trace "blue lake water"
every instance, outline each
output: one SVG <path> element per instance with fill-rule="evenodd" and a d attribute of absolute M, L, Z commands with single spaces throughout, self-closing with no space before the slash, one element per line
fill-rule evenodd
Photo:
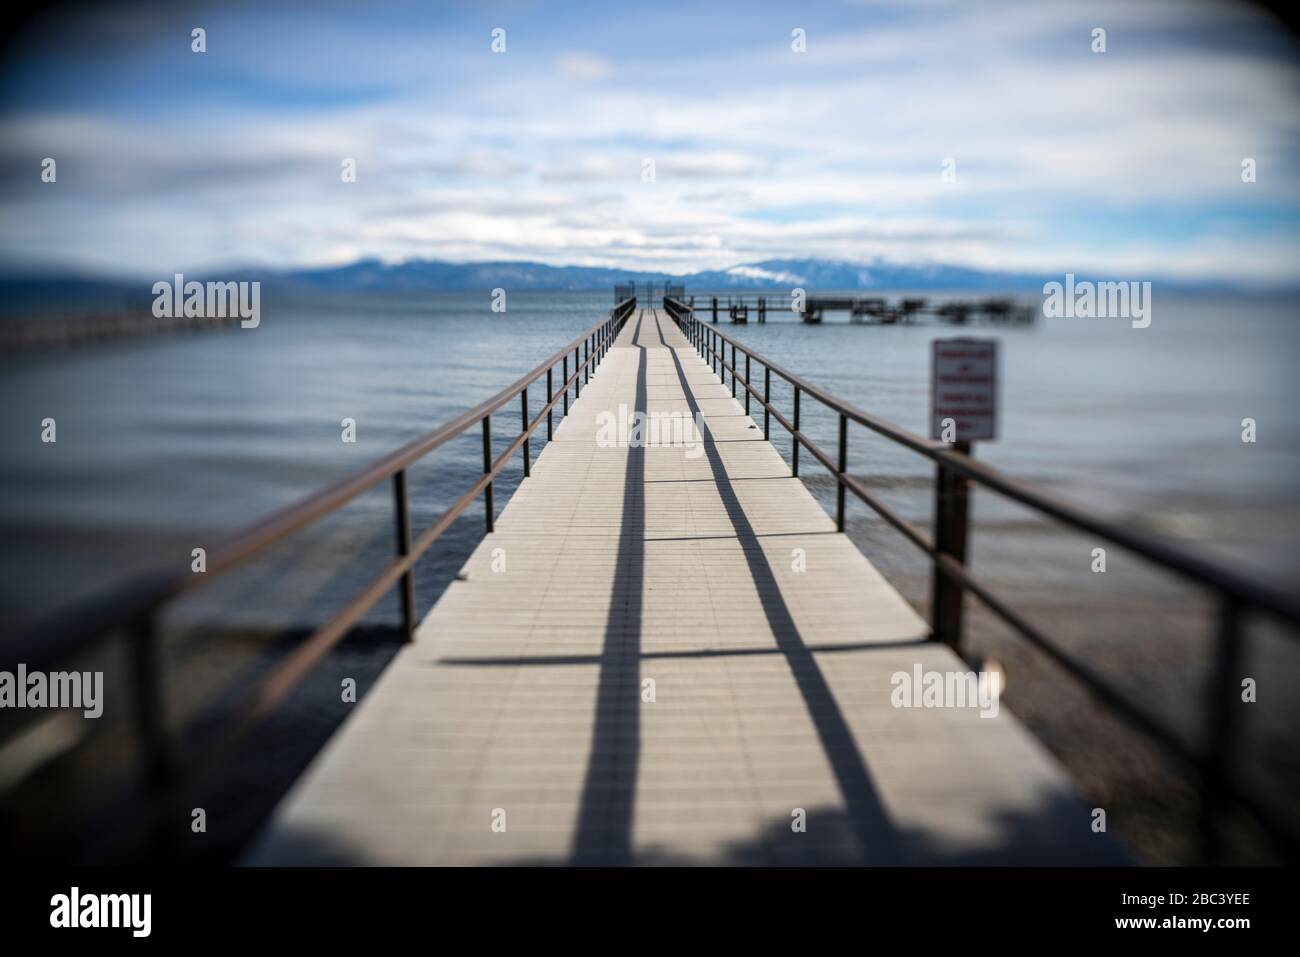
<path fill-rule="evenodd" d="M 490 312 L 487 294 L 265 296 L 261 328 L 180 334 L 0 359 L 0 525 L 4 525 L 0 614 L 11 623 L 112 583 L 155 559 L 189 562 L 189 551 L 328 484 L 483 400 L 598 320 L 610 305 L 610 294 L 512 293 L 505 314 Z M 1286 303 L 1194 299 L 1166 302 L 1157 295 L 1151 327 L 1134 330 L 1126 320 L 1040 320 L 1033 328 L 971 327 L 967 333 L 997 337 L 1001 344 L 1001 438 L 979 446 L 977 454 L 1015 475 L 1117 517 L 1202 544 L 1286 584 L 1300 568 L 1300 433 L 1294 365 L 1300 345 L 1294 307 Z M 776 313 L 766 325 L 720 326 L 795 371 L 898 425 L 923 433 L 927 425 L 929 342 L 954 330 L 932 326 L 859 327 L 834 316 L 818 327 Z M 269 557 L 260 569 L 215 598 L 222 616 L 309 626 L 373 574 L 392 549 L 391 496 L 386 485 Z M 850 466 L 906 515 L 922 523 L 929 519 L 931 468 L 921 459 L 855 426 L 850 437 Z M 439 451 L 411 473 L 416 527 L 431 520 L 474 479 L 482 465 L 476 432 Z M 482 534 L 481 510 L 462 519 L 420 570 L 420 611 L 427 608 Z M 989 535 L 1008 541 L 1033 519 L 991 497 L 979 497 L 975 516 Z M 834 450 L 835 419 L 805 403 L 805 430 Z M 831 488 L 811 463 L 804 468 L 810 485 L 829 505 Z M 499 450 L 519 423 L 513 408 L 496 425 Z M 41 444 L 39 422 L 56 419 L 58 443 Z M 1241 419 L 1258 421 L 1258 442 L 1241 442 Z M 344 417 L 357 420 L 357 443 L 339 439 Z M 1053 571 L 1026 563 L 1026 586 Z M 498 489 L 498 508 L 517 479 L 517 467 Z M 773 392 L 788 407 L 789 391 L 778 385 Z M 375 614 L 392 618 L 387 602 Z"/>

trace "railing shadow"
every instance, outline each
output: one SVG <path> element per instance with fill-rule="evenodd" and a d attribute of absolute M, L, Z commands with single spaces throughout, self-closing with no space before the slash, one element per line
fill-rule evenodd
<path fill-rule="evenodd" d="M 572 845 L 572 863 L 620 865 L 632 862 L 632 831 L 640 749 L 640 720 L 637 691 L 640 669 L 642 599 L 645 559 L 645 448 L 628 448 L 620 526 L 610 604 L 600 658 L 592 737 Z M 647 350 L 640 341 L 646 315 L 642 310 L 631 343 L 638 351 L 634 412 L 647 412 Z"/>
<path fill-rule="evenodd" d="M 768 559 L 732 485 L 715 440 L 689 385 L 678 352 L 669 350 L 692 417 L 703 424 L 705 456 L 723 504 L 734 530 L 769 626 L 780 652 L 784 655 L 834 775 L 855 834 L 864 854 L 870 847 L 877 863 L 896 863 L 900 861 L 895 831 L 864 759 L 825 676 L 808 646 L 804 643 Z"/>

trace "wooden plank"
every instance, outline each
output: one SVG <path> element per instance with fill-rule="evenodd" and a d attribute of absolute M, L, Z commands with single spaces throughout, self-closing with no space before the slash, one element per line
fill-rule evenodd
<path fill-rule="evenodd" d="M 247 861 L 256 864 L 785 863 L 1114 863 L 1120 860 L 1051 757 L 1004 708 L 991 719 L 970 708 L 910 709 L 893 707 L 891 677 L 897 672 L 967 670 L 948 647 L 927 641 L 928 627 L 834 524 L 675 326 L 648 309 L 628 325 L 480 547 L 420 626 L 416 642 L 399 654 L 280 807 Z M 602 447 L 595 441 L 602 414 L 620 407 L 651 412 L 701 413 L 706 440 L 699 449 Z M 791 827 L 803 812 L 807 830 Z"/>

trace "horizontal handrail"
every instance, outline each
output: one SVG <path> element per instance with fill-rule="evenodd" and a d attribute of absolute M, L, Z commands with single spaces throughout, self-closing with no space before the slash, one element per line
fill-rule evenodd
<path fill-rule="evenodd" d="M 717 329 L 709 328 L 707 332 L 763 365 L 808 396 L 812 396 L 837 413 L 992 490 L 1074 528 L 1111 541 L 1193 581 L 1296 624 L 1300 624 L 1300 601 L 1295 596 L 1264 584 L 1170 540 L 1088 513 L 1079 507 L 1012 478 L 940 441 L 928 439 L 902 428 L 837 397 Z M 741 385 L 762 402 L 760 392 L 723 359 L 722 363 Z M 798 433 L 802 444 L 832 470 L 828 457 L 816 449 L 804 433 Z M 666 299 L 665 307 L 691 313 L 694 322 L 701 322 L 685 304 Z M 788 419 L 781 422 L 789 430 Z"/>
<path fill-rule="evenodd" d="M 961 655 L 962 597 L 966 590 L 1089 690 L 1091 694 L 1197 774 L 1202 784 L 1201 831 L 1208 860 L 1222 857 L 1222 806 L 1229 799 L 1248 812 L 1293 854 L 1300 854 L 1300 834 L 1274 810 L 1232 781 L 1232 744 L 1237 724 L 1230 704 L 1236 691 L 1237 663 L 1242 655 L 1240 617 L 1248 608 L 1268 612 L 1289 626 L 1292 639 L 1300 625 L 1300 602 L 1178 544 L 1101 518 L 1016 480 L 970 457 L 968 444 L 954 448 L 909 432 L 842 400 L 699 319 L 690 305 L 665 297 L 664 307 L 710 365 L 731 376 L 733 397 L 737 382 L 745 388 L 746 412 L 752 395 L 763 409 L 765 440 L 773 417 L 792 437 L 791 475 L 798 476 L 798 450 L 804 447 L 837 481 L 836 526 L 844 531 L 845 490 L 851 491 L 930 558 L 933 570 L 932 637 L 947 642 Z M 1110 686 L 1100 673 L 1063 648 L 970 574 L 964 562 L 968 519 L 965 482 L 970 480 L 1077 530 L 1089 532 L 1219 595 L 1215 667 L 1207 684 L 1208 716 L 1205 747 L 1194 748 L 1162 722 Z M 847 468 L 847 422 L 854 421 L 937 463 L 934 535 L 930 537 L 882 503 Z M 836 463 L 800 429 L 800 397 L 806 393 L 839 415 L 839 459 Z M 793 387 L 793 418 L 787 418 L 770 400 L 770 376 L 774 373 Z M 752 382 L 751 360 L 764 367 L 762 393 Z M 743 380 L 739 371 L 738 352 L 745 356 Z M 727 363 L 726 346 L 731 345 L 731 363 Z"/>
<path fill-rule="evenodd" d="M 153 798 L 131 812 L 117 830 L 123 839 L 134 842 L 152 827 L 164 847 L 179 798 L 194 794 L 264 719 L 273 712 L 382 596 L 400 584 L 403 622 L 408 641 L 415 637 L 414 565 L 481 493 L 484 497 L 487 532 L 494 530 L 493 481 L 521 448 L 524 452 L 524 477 L 530 474 L 529 439 L 545 420 L 550 440 L 553 411 L 563 396 L 563 413 L 568 414 L 568 389 L 579 395 L 582 382 L 607 353 L 637 302 L 634 297 L 622 300 L 602 320 L 495 395 L 443 425 L 338 482 L 223 539 L 209 551 L 206 574 L 185 573 L 169 563 L 102 594 L 82 601 L 3 644 L 0 653 L 7 660 L 38 668 L 63 659 L 124 627 L 129 628 L 135 704 L 134 722 L 141 744 L 144 778 Z M 340 508 L 388 478 L 393 480 L 398 555 L 339 611 L 302 641 L 238 702 L 234 719 L 204 744 L 203 753 L 178 775 L 166 727 L 158 644 L 157 616 L 164 603 L 249 559 Z M 411 543 L 406 471 L 411 464 L 476 425 L 482 425 L 484 474 Z M 496 459 L 491 456 L 491 417 L 516 397 L 521 402 L 521 428 Z M 548 400 L 534 417 L 528 417 L 528 388 L 545 376 Z M 560 389 L 553 386 L 555 364 L 562 364 Z"/>
<path fill-rule="evenodd" d="M 127 848 L 154 832 L 161 848 L 169 845 L 177 811 L 233 756 L 237 749 L 352 629 L 383 595 L 399 585 L 406 637 L 413 641 L 415 626 L 414 565 L 481 493 L 484 497 L 487 532 L 493 531 L 493 481 L 522 447 L 525 479 L 530 475 L 528 440 L 545 419 L 549 441 L 552 431 L 552 412 L 562 396 L 567 415 L 569 387 L 577 397 L 582 381 L 608 352 L 635 305 L 634 297 L 619 302 L 608 316 L 500 392 L 456 418 L 330 486 L 221 540 L 211 549 L 205 575 L 188 574 L 169 563 L 103 594 L 80 602 L 3 644 L 1 656 L 37 669 L 60 660 L 124 627 L 129 628 L 128 646 L 135 703 L 133 715 L 148 801 L 131 801 L 116 824 L 114 841 Z M 178 769 L 166 724 L 157 618 L 164 603 L 245 561 L 340 508 L 388 478 L 393 481 L 397 556 L 341 609 L 298 644 L 225 713 L 234 716 L 203 742 L 202 754 Z M 482 426 L 484 474 L 411 543 L 406 468 L 477 424 Z M 521 431 L 494 460 L 491 456 L 491 416 L 518 396 L 521 406 Z M 535 417 L 528 417 L 528 389 L 545 375 L 547 401 Z M 560 389 L 554 389 L 554 366 L 562 364 Z"/>
<path fill-rule="evenodd" d="M 0 650 L 5 661 L 22 662 L 32 667 L 66 658 L 106 631 L 131 624 L 172 598 L 200 586 L 331 513 L 464 432 L 504 406 L 618 317 L 621 322 L 635 305 L 635 298 L 621 301 L 606 317 L 496 394 L 444 424 L 331 485 L 226 536 L 207 551 L 205 574 L 193 574 L 184 563 L 165 562 L 111 589 L 76 602 L 5 641 Z M 564 384 L 565 388 L 573 384 L 590 362 L 588 358 Z M 554 398 L 542 412 L 555 406 Z"/>

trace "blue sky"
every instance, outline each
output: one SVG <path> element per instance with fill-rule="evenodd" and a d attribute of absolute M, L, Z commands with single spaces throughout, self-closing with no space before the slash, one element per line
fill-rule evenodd
<path fill-rule="evenodd" d="M 0 260 L 11 269 L 64 268 L 153 277 L 181 270 L 344 263 L 360 257 L 529 260 L 684 272 L 783 257 L 952 263 L 983 268 L 1292 281 L 1300 247 L 1300 61 L 1290 37 L 1252 6 L 1183 0 L 797 3 L 434 3 L 155 4 L 129 1 L 34 26 L 0 66 Z M 57 183 L 40 182 L 42 158 L 57 159 Z M 190 52 L 190 30 L 207 30 L 207 53 Z M 1242 183 L 1241 161 L 1256 159 L 1258 182 Z M 343 158 L 356 159 L 357 182 L 339 178 Z M 506 52 L 491 52 L 491 30 L 506 30 Z M 1090 50 L 1095 27 L 1106 29 L 1106 53 Z M 806 53 L 790 49 L 795 28 L 806 31 Z M 955 160 L 956 180 L 941 178 L 944 160 Z"/>

